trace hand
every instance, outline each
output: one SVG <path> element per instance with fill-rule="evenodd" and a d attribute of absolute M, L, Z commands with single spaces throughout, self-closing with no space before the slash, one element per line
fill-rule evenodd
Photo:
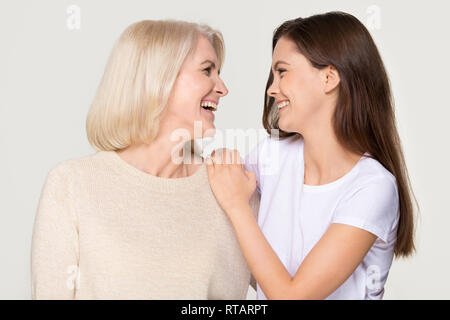
<path fill-rule="evenodd" d="M 215 196 L 219 204 L 222 208 L 229 216 L 235 212 L 242 212 L 244 207 L 249 206 L 249 201 L 256 187 L 257 181 L 254 173 L 245 169 L 243 162 L 237 150 L 220 149 L 213 152 L 206 160 L 209 182 Z"/>

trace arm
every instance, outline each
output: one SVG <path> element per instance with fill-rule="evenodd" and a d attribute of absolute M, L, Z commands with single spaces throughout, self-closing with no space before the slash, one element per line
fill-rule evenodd
<path fill-rule="evenodd" d="M 61 167 L 57 167 L 50 172 L 48 176 L 42 191 L 35 220 L 32 239 L 31 258 L 31 279 L 32 299 L 73 299 L 75 295 L 75 285 L 78 275 L 78 241 L 77 222 L 70 204 L 71 194 L 69 184 L 68 172 Z"/>
<path fill-rule="evenodd" d="M 353 273 L 377 238 L 373 233 L 354 227 L 342 224 L 332 224 L 324 235 L 305 259 L 293 278 L 289 274 L 265 238 L 257 223 L 248 204 L 249 195 L 256 182 L 253 175 L 237 164 L 217 165 L 209 159 L 208 164 L 208 172 L 211 186 L 220 204 L 229 217 L 233 226 L 244 256 L 253 275 L 268 299 L 321 299 L 325 298 L 334 291 Z"/>
<path fill-rule="evenodd" d="M 307 256 L 292 278 L 265 238 L 251 212 L 250 208 L 244 206 L 229 213 L 231 220 L 244 256 L 253 275 L 268 299 L 324 299 L 337 289 L 355 270 L 377 238 L 376 236 L 362 229 L 342 224 L 332 224 L 324 235 Z"/>

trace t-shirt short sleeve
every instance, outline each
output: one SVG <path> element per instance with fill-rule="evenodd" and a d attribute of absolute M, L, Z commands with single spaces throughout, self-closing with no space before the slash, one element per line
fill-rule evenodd
<path fill-rule="evenodd" d="M 259 145 L 256 145 L 244 159 L 244 162 L 246 170 L 254 172 L 255 174 L 256 179 L 258 182 L 256 189 L 257 189 L 258 193 L 261 193 L 260 184 L 261 186 L 261 178 L 259 169 L 258 165 L 258 161 L 259 149 L 260 149 Z"/>
<path fill-rule="evenodd" d="M 398 193 L 395 181 L 386 177 L 382 176 L 370 180 L 363 185 L 354 189 L 339 202 L 334 213 L 331 223 L 341 223 L 357 227 L 363 229 L 372 233 L 385 242 L 388 242 L 389 233 L 393 230 L 398 220 Z"/>

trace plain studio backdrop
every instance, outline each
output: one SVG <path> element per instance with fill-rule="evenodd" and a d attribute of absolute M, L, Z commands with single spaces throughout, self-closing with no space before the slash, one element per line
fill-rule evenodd
<path fill-rule="evenodd" d="M 42 186 L 49 170 L 63 160 L 84 156 L 95 152 L 86 139 L 85 119 L 114 41 L 129 24 L 146 19 L 177 19 L 209 24 L 223 32 L 226 46 L 225 62 L 221 75 L 230 92 L 222 101 L 216 116 L 217 129 L 260 130 L 265 86 L 271 63 L 271 41 L 273 30 L 285 20 L 335 10 L 351 13 L 361 20 L 370 31 L 384 60 L 391 82 L 396 104 L 397 121 L 413 186 L 421 208 L 421 218 L 416 230 L 417 254 L 408 260 L 394 260 L 385 288 L 385 299 L 448 299 L 450 252 L 447 247 L 450 222 L 449 181 L 448 161 L 450 154 L 448 146 L 450 109 L 449 99 L 449 44 L 448 39 L 450 6 L 448 1 L 290 1 L 191 1 L 135 1 L 80 0 L 2 1 L 0 5 L 0 261 L 0 299 L 30 299 L 30 255 L 32 228 Z M 244 155 L 250 148 L 241 141 L 236 146 Z M 255 292 L 250 288 L 247 298 L 255 299 Z"/>

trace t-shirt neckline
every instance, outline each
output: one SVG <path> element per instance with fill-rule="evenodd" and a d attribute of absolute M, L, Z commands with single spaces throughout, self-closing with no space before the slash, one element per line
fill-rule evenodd
<path fill-rule="evenodd" d="M 324 184 L 320 185 L 308 185 L 304 184 L 303 180 L 304 176 L 303 176 L 301 180 L 303 184 L 303 191 L 308 192 L 321 192 L 329 190 L 341 185 L 346 181 L 350 179 L 358 173 L 361 161 L 369 156 L 369 153 L 365 152 L 363 155 L 352 168 L 352 169 L 343 176 L 329 183 Z M 299 164 L 303 166 L 303 170 L 300 171 L 304 175 L 304 146 L 302 143 L 301 152 L 302 160 Z"/>

